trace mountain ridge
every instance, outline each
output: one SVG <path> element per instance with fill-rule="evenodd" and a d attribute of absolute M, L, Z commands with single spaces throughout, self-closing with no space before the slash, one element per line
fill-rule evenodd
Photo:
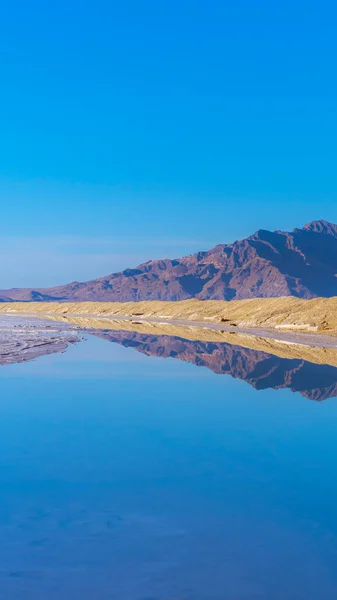
<path fill-rule="evenodd" d="M 311 221 L 301 228 L 296 228 L 291 232 L 259 230 L 247 238 L 228 244 L 219 244 L 208 250 L 174 259 L 150 260 L 135 267 L 85 282 L 75 282 L 50 288 L 14 288 L 7 290 L 0 290 L 0 301 L 129 301 L 152 300 L 182 300 L 191 298 L 231 300 L 235 299 L 292 296 L 308 299 L 318 297 L 329 297 L 337 295 L 337 225 L 324 220 Z"/>

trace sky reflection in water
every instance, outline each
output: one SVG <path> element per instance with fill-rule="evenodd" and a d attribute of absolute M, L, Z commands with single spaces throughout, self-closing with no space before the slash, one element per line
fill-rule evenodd
<path fill-rule="evenodd" d="M 314 402 L 287 389 L 258 391 L 240 379 L 215 376 L 213 371 L 177 360 L 161 360 L 90 336 L 86 342 L 70 348 L 65 355 L 54 355 L 29 363 L 4 367 L 0 371 L 2 383 L 0 433 L 0 546 L 1 560 L 0 587 L 3 598 L 45 600 L 223 600 L 280 599 L 333 600 L 337 597 L 337 498 L 336 455 L 337 399 Z"/>

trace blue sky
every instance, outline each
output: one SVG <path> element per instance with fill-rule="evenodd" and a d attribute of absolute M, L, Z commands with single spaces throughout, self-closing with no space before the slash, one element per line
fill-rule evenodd
<path fill-rule="evenodd" d="M 259 228 L 290 229 L 320 217 L 337 222 L 337 156 L 336 8 L 335 2 L 238 0 L 234 2 L 200 1 L 79 1 L 51 3 L 33 0 L 20 3 L 3 1 L 0 11 L 0 72 L 2 87 L 0 98 L 0 183 L 1 213 L 0 288 L 15 285 L 51 285 L 103 275 L 151 258 L 181 255 L 248 235 Z"/>

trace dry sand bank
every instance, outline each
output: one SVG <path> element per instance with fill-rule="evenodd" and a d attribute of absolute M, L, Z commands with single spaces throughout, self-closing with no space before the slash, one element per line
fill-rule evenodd
<path fill-rule="evenodd" d="M 227 302 L 223 301 L 205 301 L 194 299 L 178 302 L 153 301 L 135 302 L 86 302 L 70 303 L 48 302 L 24 303 L 16 302 L 0 304 L 0 313 L 17 313 L 43 315 L 79 315 L 117 317 L 127 317 L 139 319 L 152 319 L 164 321 L 178 320 L 182 321 L 206 323 L 220 323 L 240 327 L 264 327 L 282 330 L 313 332 L 322 332 L 332 334 L 337 334 L 337 297 L 329 298 L 318 298 L 311 300 L 304 300 L 292 297 L 252 299 Z"/>

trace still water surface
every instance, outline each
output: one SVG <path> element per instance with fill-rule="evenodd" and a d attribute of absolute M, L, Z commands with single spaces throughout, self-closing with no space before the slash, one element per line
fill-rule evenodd
<path fill-rule="evenodd" d="M 69 348 L 66 354 L 43 357 L 34 362 L 1 367 L 0 440 L 0 597 L 9 600 L 315 600 L 336 600 L 337 596 L 337 399 L 331 398 L 318 403 L 288 389 L 258 391 L 243 381 L 180 361 L 147 356 L 126 347 L 89 336 L 86 342 Z"/>

